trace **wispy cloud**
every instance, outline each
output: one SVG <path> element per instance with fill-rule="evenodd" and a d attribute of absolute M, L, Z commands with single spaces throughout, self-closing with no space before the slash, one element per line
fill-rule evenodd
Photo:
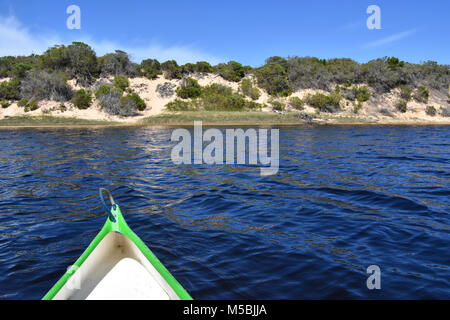
<path fill-rule="evenodd" d="M 122 50 L 128 53 L 134 61 L 138 62 L 148 58 L 155 58 L 161 61 L 172 60 L 176 60 L 180 65 L 188 62 L 207 61 L 213 64 L 224 61 L 218 57 L 204 52 L 191 45 L 183 45 L 165 46 L 155 43 L 139 46 L 127 46 L 107 39 L 97 40 L 89 36 L 79 37 L 70 40 L 64 39 L 57 34 L 47 34 L 43 35 L 35 34 L 25 26 L 15 17 L 11 15 L 9 16 L 0 16 L 0 56 L 17 55 L 41 54 L 50 47 L 59 44 L 67 44 L 73 41 L 82 41 L 90 45 L 96 52 L 100 56 L 118 50 Z"/>
<path fill-rule="evenodd" d="M 416 29 L 412 29 L 383 38 L 382 39 L 367 43 L 362 47 L 366 48 L 372 48 L 381 46 L 401 40 L 414 34 L 417 30 Z"/>

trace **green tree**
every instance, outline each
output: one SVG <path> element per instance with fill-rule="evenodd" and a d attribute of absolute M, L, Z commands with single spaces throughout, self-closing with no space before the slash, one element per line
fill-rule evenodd
<path fill-rule="evenodd" d="M 201 89 L 202 89 L 198 82 L 194 79 L 189 77 L 183 80 L 181 86 L 176 89 L 176 92 L 179 97 L 183 99 L 196 98 L 200 96 L 201 94 Z"/>
<path fill-rule="evenodd" d="M 87 109 L 91 106 L 92 102 L 92 92 L 89 90 L 81 89 L 77 91 L 76 91 L 73 97 L 72 98 L 72 103 L 79 109 Z"/>
<path fill-rule="evenodd" d="M 156 79 L 160 74 L 161 76 L 162 72 L 161 65 L 159 61 L 155 59 L 147 59 L 142 61 L 141 66 L 142 74 L 149 79 Z"/>
<path fill-rule="evenodd" d="M 115 87 L 123 91 L 124 91 L 128 88 L 130 84 L 129 80 L 126 76 L 122 75 L 116 75 L 114 78 L 113 83 L 114 87 Z"/>

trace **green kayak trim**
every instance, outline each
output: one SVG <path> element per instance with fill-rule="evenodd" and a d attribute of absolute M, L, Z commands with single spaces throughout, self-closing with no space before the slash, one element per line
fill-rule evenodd
<path fill-rule="evenodd" d="M 102 240 L 111 232 L 117 232 L 122 234 L 134 243 L 167 283 L 173 290 L 181 300 L 193 300 L 189 294 L 173 276 L 153 253 L 146 245 L 131 229 L 126 222 L 122 214 L 119 206 L 116 203 L 112 208 L 106 222 L 101 230 L 88 247 L 75 263 L 72 266 L 49 291 L 43 298 L 43 300 L 52 300 L 86 260 L 97 247 Z"/>

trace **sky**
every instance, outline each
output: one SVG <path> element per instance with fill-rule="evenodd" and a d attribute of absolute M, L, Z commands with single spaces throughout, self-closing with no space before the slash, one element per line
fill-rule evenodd
<path fill-rule="evenodd" d="M 405 61 L 417 63 L 430 60 L 450 65 L 450 0 L 407 1 L 403 0 L 341 0 L 289 1 L 285 0 L 267 1 L 263 0 L 219 1 L 215 0 L 177 1 L 130 0 L 126 1 L 82 0 L 0 0 L 0 56 L 39 54 L 55 44 L 69 44 L 73 41 L 87 42 L 100 55 L 119 49 L 128 52 L 136 63 L 147 58 L 156 58 L 161 61 L 175 59 L 179 63 L 207 61 L 213 64 L 235 60 L 254 67 L 264 64 L 265 59 L 271 56 L 313 56 L 321 58 L 351 58 L 361 62 L 385 56 L 395 56 Z M 65 12 L 70 5 L 77 5 L 81 12 L 81 28 L 69 30 L 66 23 L 70 15 Z M 380 7 L 381 29 L 369 30 L 366 23 L 371 14 L 366 13 L 370 4 Z"/>

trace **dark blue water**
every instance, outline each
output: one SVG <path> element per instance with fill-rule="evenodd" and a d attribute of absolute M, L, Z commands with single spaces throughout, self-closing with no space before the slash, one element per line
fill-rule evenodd
<path fill-rule="evenodd" d="M 103 186 L 112 190 L 130 226 L 142 238 L 185 288 L 197 299 L 283 299 L 450 298 L 450 128 L 445 126 L 375 127 L 287 127 L 280 130 L 280 170 L 277 176 L 261 177 L 256 166 L 174 166 L 170 159 L 172 128 L 137 128 L 10 130 L 0 130 L 0 299 L 40 299 L 81 254 L 102 226 L 106 218 L 98 199 L 98 187 Z M 368 290 L 366 268 L 377 264 L 381 269 L 381 290 Z"/>

